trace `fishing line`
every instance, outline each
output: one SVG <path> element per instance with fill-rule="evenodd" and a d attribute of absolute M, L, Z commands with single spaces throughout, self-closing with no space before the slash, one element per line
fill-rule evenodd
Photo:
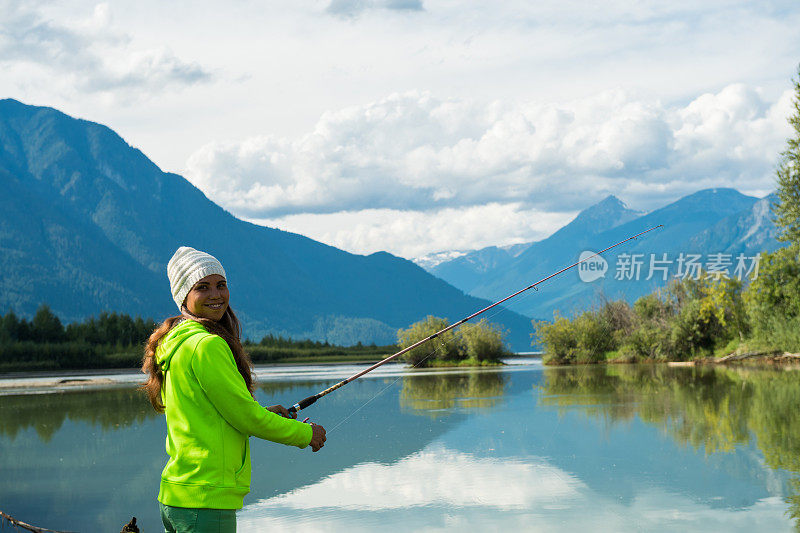
<path fill-rule="evenodd" d="M 659 224 L 591 255 L 568 266 L 508 296 L 425 338 L 420 340 L 349 378 L 344 380 L 313 396 L 307 398 L 292 406 L 289 410 L 294 413 L 311 405 L 318 399 L 355 380 L 378 367 L 403 354 L 408 352 L 430 340 L 438 337 L 444 333 L 459 327 L 458 331 L 454 332 L 456 337 L 460 335 L 463 337 L 467 330 L 461 328 L 467 321 L 532 288 L 538 291 L 536 286 L 552 278 L 613 248 L 663 226 Z M 337 423 L 330 431 L 335 430 L 358 412 L 395 385 L 399 380 L 407 376 L 401 375 Z M 412 366 L 415 367 L 421 364 L 435 353 L 438 348 L 434 346 L 432 350 L 420 361 Z M 556 426 L 548 439 L 551 445 L 561 421 L 560 415 Z M 505 309 L 498 307 L 492 314 L 486 317 L 487 321 Z M 588 369 L 584 368 L 580 372 L 579 381 L 584 377 Z M 553 471 L 565 484 L 569 485 L 568 480 L 564 479 L 559 473 Z M 623 516 L 615 509 L 611 509 L 612 513 L 624 520 Z M 474 324 L 468 324 L 472 327 L 478 327 Z M 526 297 L 533 293 L 527 293 Z"/>
<path fill-rule="evenodd" d="M 402 374 L 397 377 L 388 385 L 341 420 L 329 430 L 326 433 L 330 433 L 340 426 L 350 418 L 395 385 L 397 382 L 406 377 L 411 377 L 404 374 Z M 433 355 L 437 352 L 435 346 L 427 355 L 418 362 L 411 365 L 411 368 L 417 368 Z M 476 328 L 477 324 L 463 324 L 457 331 L 456 336 L 463 336 L 466 331 L 462 329 L 465 325 L 471 328 Z M 501 309 L 486 317 L 487 321 L 504 310 Z M 441 345 L 444 346 L 444 341 Z M 455 337 L 453 341 L 457 340 Z"/>
<path fill-rule="evenodd" d="M 349 419 L 396 384 L 399 381 L 405 377 L 411 377 L 406 375 L 401 374 L 385 387 L 334 425 L 327 433 L 331 433 Z M 464 328 L 477 328 L 479 325 L 472 323 L 463 323 L 455 332 L 455 338 L 451 341 L 462 340 L 468 329 Z M 428 354 L 419 361 L 411 365 L 411 368 L 417 368 L 436 353 L 437 348 L 435 345 Z M 510 310 L 500 307 L 496 307 L 492 313 L 484 318 L 488 323 L 493 318 L 503 312 Z M 535 293 L 529 292 L 521 297 L 519 301 L 522 301 Z M 533 287 L 536 292 L 538 292 L 538 287 Z M 555 431 L 551 436 L 550 441 L 554 437 Z M 585 368 L 580 370 L 583 375 Z"/>
<path fill-rule="evenodd" d="M 404 348 L 392 355 L 351 376 L 316 394 L 303 399 L 288 409 L 290 413 L 295 414 L 299 411 L 311 405 L 324 396 L 357 379 L 388 362 L 459 326 L 493 308 L 552 278 L 613 248 L 663 226 L 660 224 L 625 239 L 589 256 L 571 264 L 524 288 L 519 290 L 508 296 L 444 328 L 439 331 Z"/>

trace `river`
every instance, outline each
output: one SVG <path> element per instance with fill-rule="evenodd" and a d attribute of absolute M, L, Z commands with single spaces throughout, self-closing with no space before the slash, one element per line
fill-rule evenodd
<path fill-rule="evenodd" d="M 329 395 L 301 413 L 328 428 L 328 443 L 318 454 L 252 439 L 253 487 L 238 515 L 239 531 L 407 531 L 506 530 L 558 532 L 623 531 L 793 531 L 800 514 L 800 371 L 630 365 L 544 368 L 537 360 L 521 360 L 497 369 L 412 370 L 391 364 Z M 144 532 L 162 531 L 156 502 L 159 474 L 165 462 L 163 417 L 155 414 L 143 396 L 132 387 L 133 376 L 105 376 L 101 386 L 17 389 L 0 397 L 0 510 L 39 527 L 82 532 L 116 532 L 134 515 Z M 363 368 L 356 365 L 259 367 L 257 399 L 264 405 L 293 403 Z"/>

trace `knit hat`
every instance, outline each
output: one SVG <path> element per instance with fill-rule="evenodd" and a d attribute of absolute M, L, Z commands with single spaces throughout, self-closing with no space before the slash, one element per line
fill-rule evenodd
<path fill-rule="evenodd" d="M 180 309 L 188 293 L 197 282 L 208 275 L 218 274 L 225 278 L 225 270 L 217 259 L 209 254 L 185 246 L 177 249 L 167 265 L 167 273 L 170 283 L 171 293 L 176 304 Z"/>

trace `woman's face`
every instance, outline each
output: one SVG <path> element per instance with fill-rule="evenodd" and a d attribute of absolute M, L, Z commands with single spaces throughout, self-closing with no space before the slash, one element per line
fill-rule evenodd
<path fill-rule="evenodd" d="M 202 318 L 207 318 L 218 322 L 223 316 L 228 307 L 229 299 L 229 293 L 225 278 L 218 274 L 213 274 L 203 278 L 196 283 L 189 292 L 186 297 L 185 304 L 190 313 Z"/>

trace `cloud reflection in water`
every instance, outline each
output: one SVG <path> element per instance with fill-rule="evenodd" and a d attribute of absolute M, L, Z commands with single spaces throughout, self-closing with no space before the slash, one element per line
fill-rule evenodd
<path fill-rule="evenodd" d="M 530 460 L 477 458 L 469 454 L 446 449 L 439 445 L 434 445 L 392 464 L 364 463 L 332 475 L 313 485 L 300 488 L 279 496 L 263 500 L 247 507 L 243 515 L 249 517 L 261 516 L 263 511 L 278 507 L 288 507 L 296 509 L 313 509 L 324 507 L 359 510 L 381 510 L 433 505 L 494 507 L 498 509 L 519 509 L 531 506 L 553 506 L 567 498 L 575 498 L 583 484 L 570 475 L 544 463 L 535 463 Z"/>
<path fill-rule="evenodd" d="M 537 457 L 483 458 L 451 449 L 437 443 L 392 464 L 363 463 L 334 474 L 317 483 L 248 505 L 238 515 L 239 530 L 246 531 L 369 531 L 379 528 L 397 531 L 491 531 L 510 528 L 517 531 L 673 531 L 677 528 L 686 531 L 792 531 L 791 522 L 783 516 L 784 502 L 778 497 L 765 498 L 744 509 L 714 508 L 681 495 L 654 489 L 645 491 L 626 504 L 592 490 L 579 479 Z"/>

